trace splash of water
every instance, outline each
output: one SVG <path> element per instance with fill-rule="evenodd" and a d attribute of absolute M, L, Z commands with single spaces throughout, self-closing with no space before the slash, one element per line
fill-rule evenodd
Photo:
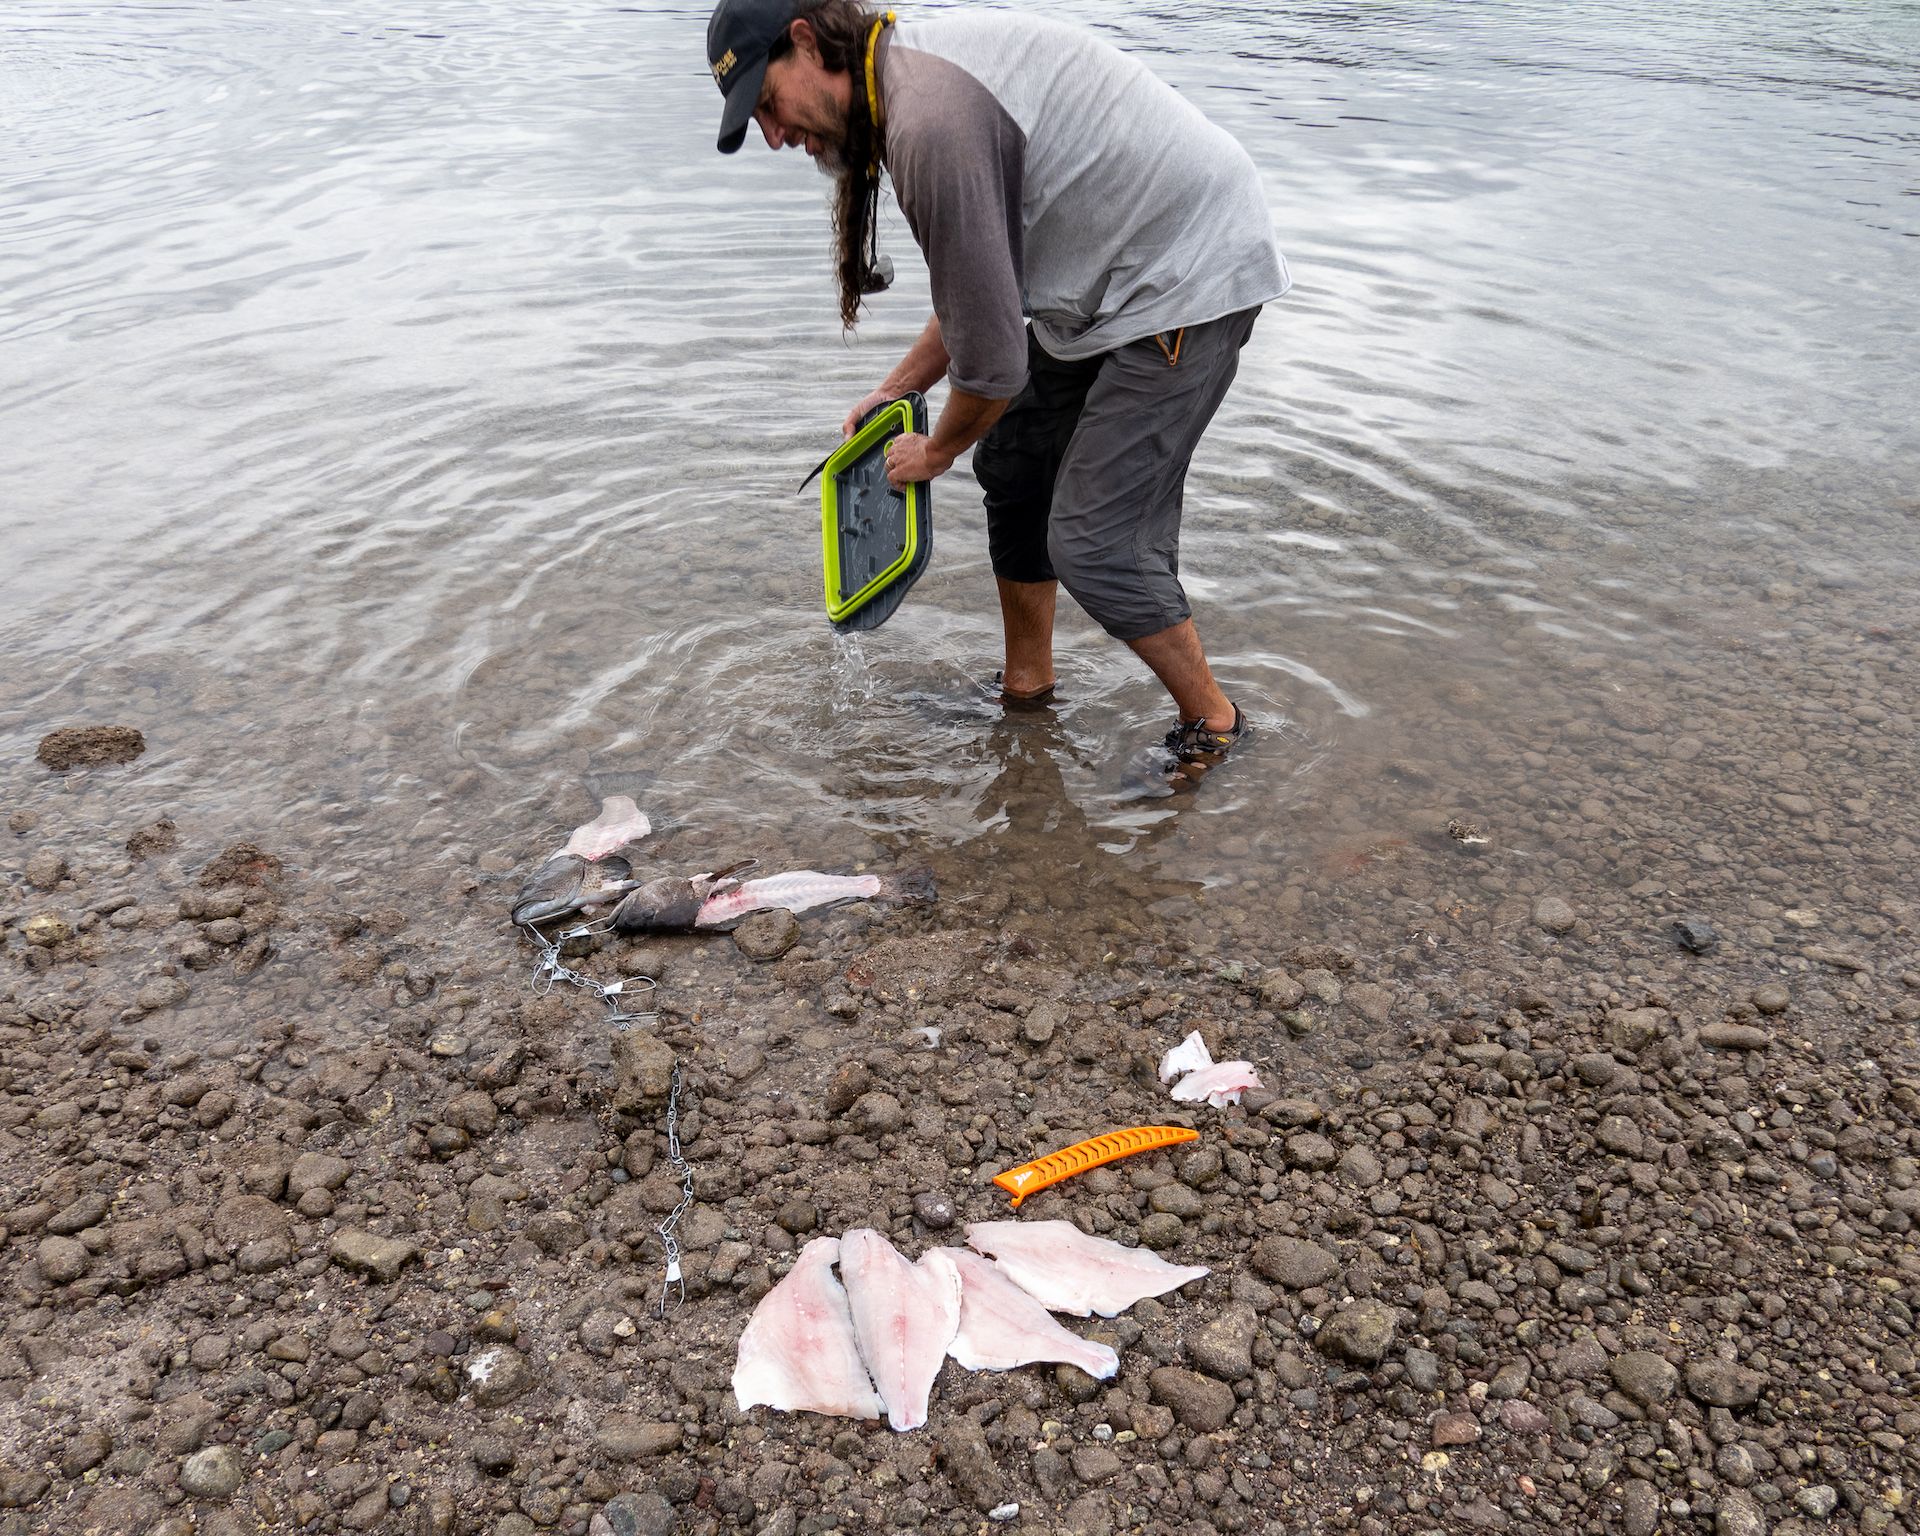
<path fill-rule="evenodd" d="M 830 669 L 832 681 L 831 707 L 836 715 L 863 709 L 873 702 L 875 691 L 874 677 L 863 648 L 860 635 L 855 632 L 836 632 L 837 653 Z"/>

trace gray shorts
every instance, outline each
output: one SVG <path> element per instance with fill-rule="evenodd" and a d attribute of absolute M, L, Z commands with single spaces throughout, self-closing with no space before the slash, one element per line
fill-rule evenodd
<path fill-rule="evenodd" d="M 1140 639 L 1180 623 L 1192 614 L 1177 574 L 1184 483 L 1193 451 L 1229 388 L 1260 308 L 1256 307 L 1170 335 L 1150 337 L 1089 359 L 1065 363 L 1048 355 L 1028 331 L 1030 382 L 974 451 L 974 471 L 984 495 L 992 567 L 997 576 L 1017 582 L 1059 581 L 1090 616 L 1123 642 Z"/>

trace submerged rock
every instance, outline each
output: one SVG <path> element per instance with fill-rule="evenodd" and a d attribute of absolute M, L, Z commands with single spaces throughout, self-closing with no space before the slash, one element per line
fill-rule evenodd
<path fill-rule="evenodd" d="M 147 743 L 139 729 L 123 726 L 61 727 L 42 738 L 37 749 L 37 759 L 51 770 L 64 771 L 76 767 L 125 764 L 145 753 Z"/>

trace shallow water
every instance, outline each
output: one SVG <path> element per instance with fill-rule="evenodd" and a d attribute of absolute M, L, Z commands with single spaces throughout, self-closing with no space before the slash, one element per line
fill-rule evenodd
<path fill-rule="evenodd" d="M 1759 648 L 1789 694 L 1797 644 L 1881 624 L 1900 655 L 1917 583 L 1914 498 L 1919 4 L 1065 5 L 1132 48 L 1240 137 L 1260 164 L 1297 289 L 1265 314 L 1189 484 L 1183 566 L 1218 673 L 1262 725 L 1259 746 L 1178 803 L 1139 798 L 1130 764 L 1168 721 L 1145 671 L 1063 603 L 1058 706 L 1005 718 L 981 695 L 999 640 L 976 489 L 964 467 L 937 485 L 934 568 L 885 630 L 845 643 L 820 616 L 817 501 L 792 489 L 926 316 L 925 279 L 897 215 L 884 232 L 903 278 L 850 343 L 833 320 L 823 185 L 796 156 L 713 154 L 716 97 L 702 67 L 703 9 L 488 0 L 428 7 L 13 0 L 0 15 L 0 485 L 0 752 L 10 796 L 43 793 L 33 742 L 64 722 L 135 723 L 151 744 L 137 769 L 71 785 L 110 842 L 165 811 L 200 843 L 255 836 L 326 879 L 367 891 L 429 891 L 485 851 L 515 861 L 543 849 L 617 784 L 686 850 L 724 846 L 782 864 L 933 861 L 956 913 L 1050 917 L 1094 946 L 1154 923 L 1206 933 L 1212 893 L 1295 891 L 1368 872 L 1443 804 L 1554 839 L 1598 785 L 1632 799 L 1640 765 L 1607 737 L 1628 716 L 1669 746 L 1709 707 L 1735 739 L 1742 709 L 1713 680 Z M 1712 771 L 1660 749 L 1698 820 L 1670 857 L 1756 833 L 1722 791 L 1779 787 L 1724 755 Z M 1866 669 L 1874 792 L 1913 789 L 1910 672 Z M 1506 889 L 1634 878 L 1591 825 Z M 1389 880 L 1366 888 L 1388 928 L 1412 895 Z M 1827 657 L 1814 689 L 1827 704 L 1852 663 Z"/>

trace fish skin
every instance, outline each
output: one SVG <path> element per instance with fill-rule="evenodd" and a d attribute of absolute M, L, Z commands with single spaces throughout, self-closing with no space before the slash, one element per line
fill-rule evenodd
<path fill-rule="evenodd" d="M 561 852 L 596 861 L 630 843 L 648 836 L 652 829 L 650 821 L 630 796 L 612 795 L 603 798 L 601 811 L 595 819 L 576 828 Z"/>
<path fill-rule="evenodd" d="M 929 1394 L 960 1323 L 961 1296 L 958 1273 L 951 1265 L 935 1262 L 910 1263 L 884 1236 L 870 1228 L 855 1228 L 841 1238 L 840 1266 L 859 1349 L 895 1431 L 906 1431 L 925 1425 Z"/>
<path fill-rule="evenodd" d="M 885 1410 L 861 1360 L 845 1290 L 832 1272 L 841 1251 L 841 1240 L 823 1236 L 806 1243 L 793 1270 L 760 1301 L 742 1333 L 731 1384 L 741 1411 L 761 1404 L 782 1411 L 802 1410 L 863 1419 L 878 1419 Z"/>
<path fill-rule="evenodd" d="M 1171 1265 L 1146 1248 L 1131 1248 L 1087 1235 L 1066 1220 L 969 1223 L 964 1230 L 968 1246 L 994 1260 L 1009 1279 L 1049 1310 L 1083 1317 L 1095 1312 L 1111 1318 L 1145 1297 L 1161 1295 L 1209 1274 L 1208 1267 Z"/>
<path fill-rule="evenodd" d="M 1215 1064 L 1188 1073 L 1171 1089 L 1171 1097 L 1178 1102 L 1198 1102 L 1203 1100 L 1216 1109 L 1239 1103 L 1242 1091 L 1262 1087 L 1256 1071 L 1249 1062 L 1238 1060 Z"/>
<path fill-rule="evenodd" d="M 1157 1072 L 1161 1083 L 1168 1083 L 1185 1074 L 1204 1069 L 1213 1065 L 1210 1053 L 1200 1032 L 1196 1030 L 1192 1032 L 1178 1045 L 1165 1052 Z"/>
<path fill-rule="evenodd" d="M 947 1354 L 968 1370 L 1006 1370 L 1033 1363 L 1064 1363 L 1076 1366 L 1096 1379 L 1111 1379 L 1118 1371 L 1118 1354 L 1108 1345 L 1081 1338 L 1055 1321 L 1043 1305 L 1015 1283 L 993 1262 L 967 1249 L 930 1250 L 922 1263 L 942 1262 L 956 1270 L 962 1298 L 959 1325 Z"/>

